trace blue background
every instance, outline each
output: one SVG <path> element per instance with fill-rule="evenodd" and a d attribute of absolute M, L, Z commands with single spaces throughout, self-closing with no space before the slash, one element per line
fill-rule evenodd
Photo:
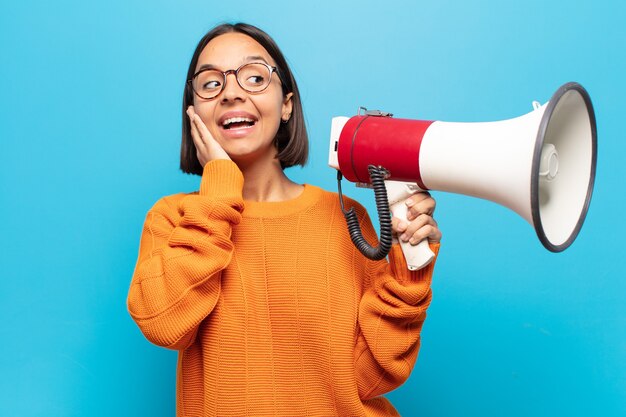
<path fill-rule="evenodd" d="M 403 416 L 626 416 L 626 258 L 623 244 L 625 195 L 624 78 L 626 67 L 626 3 L 617 1 L 393 1 L 223 2 L 28 0 L 0 4 L 0 275 L 0 416 L 174 416 L 176 353 L 148 344 L 129 317 L 125 304 L 145 213 L 160 196 L 198 188 L 198 177 L 183 175 L 178 168 L 182 88 L 189 60 L 199 38 L 216 23 L 242 20 L 262 27 L 276 39 L 292 66 L 301 88 L 313 151 L 307 168 L 287 171 L 293 179 L 335 190 L 334 172 L 326 166 L 330 119 L 337 115 L 354 115 L 359 105 L 391 111 L 398 117 L 467 122 L 500 120 L 528 113 L 533 99 L 545 102 L 562 83 L 575 80 L 587 87 L 596 109 L 599 144 L 597 180 L 588 218 L 574 246 L 559 255 L 543 249 L 530 226 L 512 212 L 493 203 L 458 195 L 433 193 L 438 202 L 437 218 L 445 236 L 433 286 L 435 296 L 423 334 L 423 344 L 418 363 L 409 381 L 389 396 Z M 373 210 L 373 194 L 344 183 L 348 193 Z"/>

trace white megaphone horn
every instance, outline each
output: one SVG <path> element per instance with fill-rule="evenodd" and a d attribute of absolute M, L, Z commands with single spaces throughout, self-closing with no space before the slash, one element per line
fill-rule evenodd
<path fill-rule="evenodd" d="M 372 186 L 377 194 L 381 232 L 379 248 L 373 248 L 360 237 L 360 229 L 346 217 L 353 241 L 366 256 L 376 260 L 386 256 L 391 245 L 391 219 L 389 207 L 396 217 L 406 220 L 405 198 L 421 190 L 435 190 L 463 194 L 493 201 L 512 209 L 532 225 L 543 245 L 550 251 L 559 252 L 569 247 L 578 235 L 588 210 L 595 178 L 597 147 L 596 121 L 589 94 L 580 84 L 571 82 L 561 86 L 544 106 L 535 101 L 533 111 L 517 118 L 493 122 L 463 123 L 398 119 L 378 111 L 369 111 L 350 118 L 333 117 L 330 142 L 329 165 L 351 182 Z M 420 269 L 433 258 L 426 241 L 416 246 L 401 242 L 409 269 Z M 387 208 L 380 204 L 384 197 Z"/>

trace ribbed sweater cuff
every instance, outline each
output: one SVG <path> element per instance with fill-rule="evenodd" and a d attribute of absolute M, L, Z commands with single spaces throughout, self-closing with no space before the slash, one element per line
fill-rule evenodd
<path fill-rule="evenodd" d="M 393 244 L 389 254 L 389 261 L 393 266 L 394 270 L 399 272 L 397 279 L 400 283 L 412 278 L 411 276 L 420 278 L 426 275 L 432 274 L 435 262 L 437 258 L 440 246 L 440 243 L 434 243 L 430 242 L 429 246 L 431 250 L 435 255 L 434 259 L 426 266 L 419 270 L 411 272 L 408 270 L 405 258 L 400 244 Z"/>
<path fill-rule="evenodd" d="M 204 167 L 200 187 L 199 194 L 203 196 L 212 197 L 237 197 L 242 198 L 242 192 L 244 180 L 243 175 L 237 166 L 233 161 L 225 159 L 218 159 L 208 162 Z"/>

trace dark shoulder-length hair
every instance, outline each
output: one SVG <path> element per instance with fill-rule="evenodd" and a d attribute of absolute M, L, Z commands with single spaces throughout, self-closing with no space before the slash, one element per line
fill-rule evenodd
<path fill-rule="evenodd" d="M 304 166 L 308 157 L 308 139 L 299 91 L 294 77 L 288 65 L 284 56 L 275 42 L 269 35 L 257 27 L 243 23 L 223 24 L 212 29 L 199 41 L 191 60 L 188 71 L 186 81 L 193 77 L 200 54 L 208 43 L 213 39 L 223 34 L 235 32 L 244 34 L 252 38 L 265 48 L 276 64 L 278 75 L 281 81 L 283 96 L 292 93 L 291 99 L 293 106 L 291 117 L 287 123 L 281 123 L 275 139 L 278 150 L 277 156 L 283 169 L 289 167 L 297 165 Z M 186 114 L 188 106 L 193 105 L 194 93 L 188 82 L 186 82 L 183 96 L 182 115 L 182 135 L 180 168 L 183 172 L 191 174 L 202 175 L 203 169 L 198 160 L 196 148 L 191 135 L 191 128 L 189 119 Z"/>

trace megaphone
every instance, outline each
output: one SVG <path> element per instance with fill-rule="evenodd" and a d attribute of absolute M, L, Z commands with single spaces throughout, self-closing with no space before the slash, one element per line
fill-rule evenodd
<path fill-rule="evenodd" d="M 594 185 L 597 154 L 597 137 L 595 115 L 589 95 L 580 84 L 572 82 L 561 86 L 544 106 L 534 101 L 532 111 L 522 116 L 502 121 L 466 123 L 399 119 L 380 111 L 366 111 L 353 117 L 334 117 L 332 122 L 328 164 L 351 182 L 374 187 L 381 224 L 380 248 L 374 248 L 359 238 L 360 230 L 349 224 L 353 241 L 366 256 L 376 260 L 386 256 L 391 244 L 389 205 L 394 215 L 403 219 L 407 215 L 400 212 L 404 198 L 419 190 L 435 190 L 462 194 L 492 201 L 507 207 L 516 212 L 533 226 L 540 241 L 551 252 L 560 252 L 569 247 L 578 235 L 587 213 Z M 416 246 L 402 244 L 409 269 L 420 269 L 433 258 L 426 241 Z M 385 197 L 388 211 L 381 202 Z"/>

